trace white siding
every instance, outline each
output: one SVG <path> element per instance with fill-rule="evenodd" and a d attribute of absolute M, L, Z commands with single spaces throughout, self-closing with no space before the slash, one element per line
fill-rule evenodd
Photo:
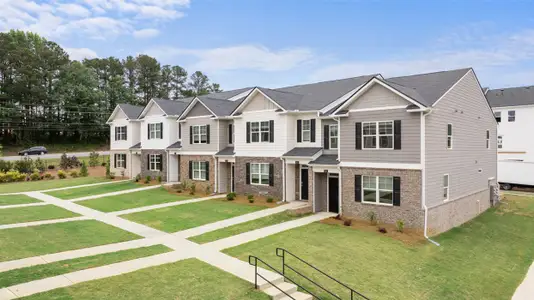
<path fill-rule="evenodd" d="M 147 115 L 143 120 L 140 125 L 141 139 L 141 145 L 143 149 L 165 149 L 170 145 L 178 140 L 178 124 L 176 121 L 177 118 L 171 117 L 167 117 L 160 115 L 153 115 L 149 116 Z M 163 139 L 148 139 L 148 125 L 153 123 L 163 123 Z"/>
<path fill-rule="evenodd" d="M 521 159 L 530 162 L 534 162 L 534 139 L 527 137 L 531 136 L 531 132 L 534 127 L 534 106 L 526 106 L 522 107 L 517 107 L 495 108 L 494 112 L 501 112 L 501 121 L 498 127 L 498 135 L 502 135 L 502 148 L 498 150 L 499 154 L 498 156 L 499 160 L 512 159 Z M 508 122 L 508 111 L 512 110 L 515 110 L 515 122 Z"/>
<path fill-rule="evenodd" d="M 304 113 L 295 115 L 293 114 L 287 116 L 288 128 L 288 134 L 287 139 L 289 151 L 290 150 L 295 147 L 321 147 L 322 129 L 321 120 L 317 117 L 317 113 Z M 316 119 L 316 131 L 315 142 L 303 142 L 297 143 L 297 120 L 305 120 Z"/>
<path fill-rule="evenodd" d="M 112 121 L 110 128 L 110 150 L 123 150 L 128 149 L 132 146 L 140 142 L 139 122 L 135 122 L 129 121 L 124 113 L 120 110 Z M 127 129 L 127 140 L 123 140 L 115 141 L 115 127 L 121 127 L 126 125 Z"/>
<path fill-rule="evenodd" d="M 235 145 L 236 156 L 261 157 L 279 157 L 288 151 L 288 140 L 289 132 L 294 132 L 294 128 L 287 123 L 287 116 L 274 111 L 275 110 L 267 111 L 263 110 L 254 112 L 249 111 L 242 114 L 240 118 L 235 119 L 234 123 L 235 137 L 234 145 Z M 268 121 L 273 119 L 274 123 L 274 142 L 272 143 L 267 142 L 251 143 L 246 143 L 246 123 L 253 121 Z"/>

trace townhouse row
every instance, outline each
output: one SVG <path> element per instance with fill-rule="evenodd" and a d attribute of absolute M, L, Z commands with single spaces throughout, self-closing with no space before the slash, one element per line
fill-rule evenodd
<path fill-rule="evenodd" d="M 176 101 L 154 99 L 145 107 L 119 104 L 109 119 L 111 134 L 111 165 L 114 172 L 124 171 L 129 176 L 161 176 L 167 182 L 195 181 L 197 188 L 207 188 L 216 193 L 249 193 L 270 195 L 284 201 L 308 201 L 314 212 L 325 211 L 339 213 L 349 217 L 366 218 L 370 212 L 375 212 L 381 222 L 392 223 L 402 219 L 408 227 L 424 228 L 425 235 L 442 232 L 469 220 L 489 207 L 496 187 L 497 157 L 497 123 L 472 68 L 391 78 L 375 74 L 345 79 L 273 89 L 260 87 L 246 88 Z"/>

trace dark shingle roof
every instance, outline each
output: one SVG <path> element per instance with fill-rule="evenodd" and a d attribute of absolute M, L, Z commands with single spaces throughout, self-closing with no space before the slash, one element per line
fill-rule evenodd
<path fill-rule="evenodd" d="M 337 159 L 337 155 L 326 155 L 324 154 L 320 156 L 315 160 L 309 163 L 310 164 L 329 165 L 335 165 L 339 164 L 339 161 Z"/>
<path fill-rule="evenodd" d="M 167 147 L 167 149 L 177 149 L 181 148 L 181 141 L 178 141 L 174 143 Z"/>
<path fill-rule="evenodd" d="M 225 156 L 231 156 L 235 154 L 234 151 L 234 147 L 226 147 L 215 154 L 215 155 L 220 156 L 224 155 Z"/>
<path fill-rule="evenodd" d="M 322 148 L 314 147 L 296 147 L 284 154 L 283 157 L 310 157 L 322 150 Z"/>
<path fill-rule="evenodd" d="M 502 89 L 496 89 L 490 90 L 486 93 L 486 97 L 492 107 L 518 106 L 521 105 L 530 105 L 534 104 L 534 86 L 527 86 L 525 87 L 518 87 Z"/>
<path fill-rule="evenodd" d="M 124 103 L 120 103 L 119 105 L 118 103 L 119 108 L 124 112 L 129 119 L 137 119 L 137 118 L 143 110 L 145 108 L 142 106 L 137 106 L 129 104 Z"/>
<path fill-rule="evenodd" d="M 140 142 L 131 147 L 128 149 L 141 149 L 141 143 Z"/>
<path fill-rule="evenodd" d="M 227 116 L 239 105 L 240 101 L 232 101 L 221 99 L 212 98 L 208 96 L 202 96 L 198 98 L 217 116 Z"/>
<path fill-rule="evenodd" d="M 175 116 L 180 115 L 187 106 L 191 99 L 192 98 L 188 98 L 186 99 L 173 100 L 161 99 L 153 99 L 154 102 L 169 116 Z"/>

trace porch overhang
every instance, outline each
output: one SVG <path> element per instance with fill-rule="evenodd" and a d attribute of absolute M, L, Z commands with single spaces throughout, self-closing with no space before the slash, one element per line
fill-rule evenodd
<path fill-rule="evenodd" d="M 323 152 L 323 148 L 313 147 L 296 147 L 291 150 L 283 155 L 282 156 L 286 163 L 287 164 L 297 164 L 295 163 L 303 164 L 307 164 L 315 160 L 320 156 L 321 156 Z"/>

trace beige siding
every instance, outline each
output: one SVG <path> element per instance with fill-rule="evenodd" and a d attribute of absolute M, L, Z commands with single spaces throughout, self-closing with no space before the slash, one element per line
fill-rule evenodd
<path fill-rule="evenodd" d="M 394 109 L 390 110 L 359 112 L 350 112 L 349 117 L 345 118 L 341 118 L 340 138 L 340 147 L 341 145 L 340 157 L 341 161 L 364 162 L 374 162 L 379 163 L 383 162 L 398 163 L 420 163 L 420 138 L 421 130 L 419 113 L 409 113 L 404 109 Z M 369 149 L 363 150 L 355 150 L 355 122 L 380 121 L 393 121 L 401 119 L 402 149 L 398 150 Z"/>
<path fill-rule="evenodd" d="M 223 120 L 219 120 L 219 149 L 223 149 L 230 145 L 234 145 L 233 144 L 229 144 L 229 139 L 228 134 L 229 136 L 229 132 L 228 125 L 234 123 L 231 121 Z"/>
<path fill-rule="evenodd" d="M 241 110 L 242 112 L 249 111 L 268 110 L 273 109 L 277 109 L 278 107 L 271 101 L 264 96 L 259 92 L 258 91 Z"/>
<path fill-rule="evenodd" d="M 218 152 L 217 134 L 218 136 L 217 127 L 217 122 L 209 117 L 201 118 L 187 119 L 187 121 L 182 123 L 182 147 L 183 151 L 203 151 L 201 152 L 210 151 Z M 190 144 L 190 125 L 210 125 L 210 144 Z"/>
<path fill-rule="evenodd" d="M 189 112 L 186 116 L 187 117 L 206 116 L 211 116 L 212 114 L 204 105 L 198 102 L 194 105 L 194 106 Z"/>
<path fill-rule="evenodd" d="M 492 113 L 485 99 L 475 78 L 474 73 L 470 72 L 436 104 L 431 114 L 426 117 L 426 203 L 430 207 L 443 203 L 443 174 L 449 174 L 450 181 L 449 202 L 488 188 L 488 178 L 496 177 L 497 165 L 496 138 L 497 126 Z M 453 124 L 453 149 L 447 149 L 447 123 Z M 486 149 L 486 141 L 485 136 L 488 129 L 490 130 L 491 145 L 490 149 Z M 477 172 L 481 168 L 481 173 Z"/>
<path fill-rule="evenodd" d="M 378 84 L 376 84 L 354 101 L 354 103 L 349 106 L 349 110 L 360 109 L 364 109 L 384 107 L 393 106 L 406 106 L 412 104 L 400 96 L 392 92 L 386 88 Z"/>
<path fill-rule="evenodd" d="M 148 111 L 147 110 L 146 116 L 160 116 L 165 114 L 158 106 L 157 104 L 153 103 Z"/>
<path fill-rule="evenodd" d="M 129 119 L 128 118 L 124 112 L 123 113 L 122 109 L 119 109 L 116 115 L 113 120 L 125 119 Z"/>

